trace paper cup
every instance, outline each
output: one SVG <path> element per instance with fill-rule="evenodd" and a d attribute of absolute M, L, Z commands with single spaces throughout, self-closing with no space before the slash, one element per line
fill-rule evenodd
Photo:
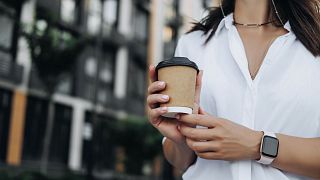
<path fill-rule="evenodd" d="M 162 116 L 166 117 L 173 118 L 180 113 L 188 114 L 192 114 L 194 106 L 195 94 L 196 78 L 199 71 L 197 66 L 195 63 L 184 57 L 175 57 L 168 60 L 163 61 L 158 64 L 156 68 L 157 75 L 159 81 L 163 81 L 167 84 L 165 89 L 159 93 L 162 94 L 169 95 L 170 99 L 168 103 L 161 104 L 160 107 L 168 107 L 168 113 Z"/>

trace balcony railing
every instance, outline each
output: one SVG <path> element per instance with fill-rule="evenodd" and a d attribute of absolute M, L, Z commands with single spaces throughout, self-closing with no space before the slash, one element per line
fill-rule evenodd
<path fill-rule="evenodd" d="M 3 81 L 16 85 L 20 84 L 22 82 L 23 66 L 19 65 L 8 59 L 0 59 L 0 79 Z"/>

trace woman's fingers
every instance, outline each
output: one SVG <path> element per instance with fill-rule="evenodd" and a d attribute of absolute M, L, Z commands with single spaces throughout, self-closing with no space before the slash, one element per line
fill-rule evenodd
<path fill-rule="evenodd" d="M 149 75 L 151 82 L 153 82 L 157 80 L 155 66 L 151 65 L 149 67 Z"/>
<path fill-rule="evenodd" d="M 215 138 L 216 138 L 216 134 L 212 129 L 202 128 L 194 128 L 187 126 L 181 125 L 180 128 L 180 132 L 185 136 L 188 138 L 195 140 L 200 140 L 198 141 L 205 140 L 211 140 Z"/>
<path fill-rule="evenodd" d="M 203 159 L 218 160 L 227 160 L 220 154 L 222 153 L 216 152 L 196 152 L 196 155 L 201 158 Z"/>
<path fill-rule="evenodd" d="M 188 145 L 190 148 L 191 149 L 197 153 L 214 152 L 216 152 L 220 150 L 220 147 L 219 142 L 215 141 L 196 141 L 192 139 L 188 138 L 187 137 L 186 141 Z"/>
<path fill-rule="evenodd" d="M 199 114 L 200 108 L 200 106 L 196 103 L 194 103 L 194 106 L 192 114 Z"/>
<path fill-rule="evenodd" d="M 152 94 L 148 96 L 147 99 L 147 103 L 149 107 L 153 109 L 154 108 L 155 108 L 157 104 L 162 103 L 168 102 L 169 101 L 169 97 L 168 95 L 156 94 Z"/>
<path fill-rule="evenodd" d="M 149 117 L 150 115 L 149 119 L 150 123 L 156 126 L 159 123 L 160 119 L 159 117 L 162 115 L 166 114 L 168 110 L 168 108 L 166 107 L 158 107 L 160 108 L 150 109 L 149 110 Z"/>
<path fill-rule="evenodd" d="M 192 114 L 190 115 L 180 115 L 176 117 L 179 121 L 186 123 L 193 124 L 191 125 L 197 126 L 197 125 L 206 127 L 211 128 L 215 127 L 217 123 L 217 120 L 214 118 L 208 115 L 196 114 Z"/>
<path fill-rule="evenodd" d="M 148 88 L 148 94 L 153 94 L 162 90 L 164 90 L 166 85 L 165 82 L 160 81 L 156 81 L 156 82 L 151 83 L 149 87 Z"/>
<path fill-rule="evenodd" d="M 203 71 L 201 70 L 197 76 L 196 83 L 195 98 L 195 102 L 196 104 L 200 104 L 200 98 L 202 83 Z"/>

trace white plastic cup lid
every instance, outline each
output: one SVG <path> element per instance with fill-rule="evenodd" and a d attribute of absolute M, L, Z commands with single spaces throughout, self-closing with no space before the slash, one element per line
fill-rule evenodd
<path fill-rule="evenodd" d="M 192 114 L 192 108 L 186 107 L 168 107 L 168 112 L 165 114 L 161 116 L 169 118 L 175 118 L 176 115 L 181 113 L 186 114 Z"/>

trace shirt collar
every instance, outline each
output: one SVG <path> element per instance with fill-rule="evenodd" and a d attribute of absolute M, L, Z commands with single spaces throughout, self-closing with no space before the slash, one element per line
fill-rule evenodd
<path fill-rule="evenodd" d="M 216 34 L 219 34 L 223 28 L 227 28 L 229 30 L 233 23 L 233 13 L 230 14 L 222 19 L 218 26 L 217 31 L 216 29 Z"/>
<path fill-rule="evenodd" d="M 219 34 L 223 28 L 226 28 L 228 31 L 233 25 L 233 21 L 234 21 L 233 17 L 233 13 L 230 13 L 230 14 L 226 16 L 226 17 L 222 19 L 218 26 L 217 31 L 216 29 L 216 34 Z M 287 21 L 283 27 L 290 33 L 292 31 L 291 26 L 289 21 Z"/>
<path fill-rule="evenodd" d="M 292 31 L 291 26 L 289 21 L 287 21 L 284 26 L 285 29 L 289 32 L 291 32 Z"/>

